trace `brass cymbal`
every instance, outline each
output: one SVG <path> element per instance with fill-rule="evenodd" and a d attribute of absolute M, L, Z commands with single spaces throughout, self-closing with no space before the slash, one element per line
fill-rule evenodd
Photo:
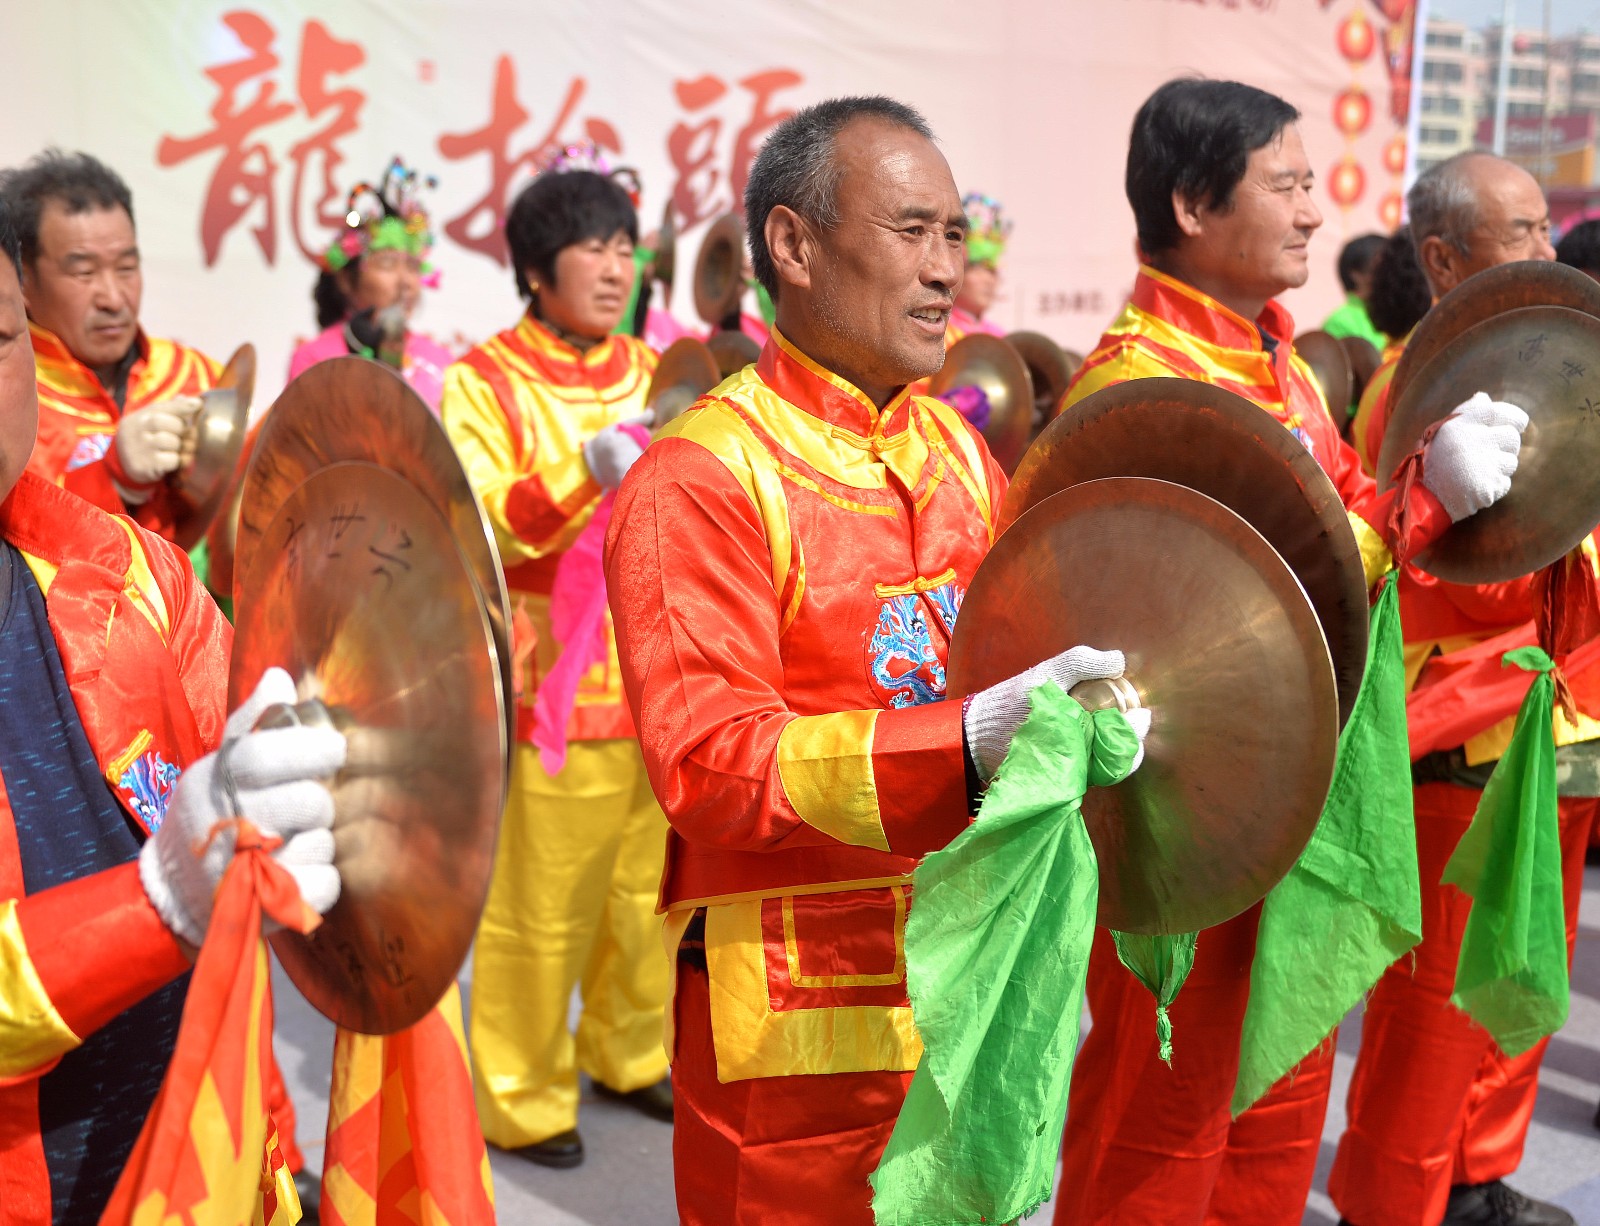
<path fill-rule="evenodd" d="M 1294 351 L 1307 363 L 1323 394 L 1329 412 L 1340 427 L 1347 418 L 1352 395 L 1353 377 L 1349 356 L 1338 339 L 1320 330 L 1304 332 L 1294 339 Z"/>
<path fill-rule="evenodd" d="M 1017 331 L 1006 335 L 1005 340 L 1015 348 L 1028 370 L 1035 399 L 1031 433 L 1034 437 L 1055 417 L 1072 376 L 1082 363 L 1082 356 L 1067 351 L 1046 335 L 1035 331 Z"/>
<path fill-rule="evenodd" d="M 654 371 L 645 404 L 655 412 L 654 428 L 659 429 L 678 416 L 698 399 L 722 381 L 717 361 L 706 343 L 692 337 L 680 337 L 664 351 Z"/>
<path fill-rule="evenodd" d="M 202 405 L 190 427 L 184 449 L 193 448 L 192 458 L 169 478 L 185 510 L 175 525 L 174 542 L 187 551 L 198 543 L 221 508 L 234 479 L 245 440 L 254 385 L 256 361 L 253 345 L 243 344 L 232 355 L 213 388 L 201 394 Z"/>
<path fill-rule="evenodd" d="M 669 303 L 675 274 L 677 245 L 677 229 L 672 205 L 670 199 L 665 206 L 659 231 L 653 267 L 653 276 L 666 287 L 666 296 Z"/>
<path fill-rule="evenodd" d="M 1367 385 L 1382 363 L 1382 354 L 1371 342 L 1362 337 L 1346 336 L 1339 339 L 1349 360 L 1352 376 L 1351 403 L 1359 403 Z M 1342 432 L 1346 423 L 1335 417 Z"/>
<path fill-rule="evenodd" d="M 758 360 L 762 348 L 755 340 L 739 330 L 728 329 L 713 332 L 704 343 L 716 363 L 719 373 L 718 383 Z"/>
<path fill-rule="evenodd" d="M 1364 675 L 1368 646 L 1368 591 L 1359 549 L 1337 489 L 1302 443 L 1267 412 L 1236 394 L 1192 379 L 1162 378 L 1134 380 L 1112 385 L 1083 399 L 1050 425 L 1028 451 L 1011 482 L 1000 519 L 1002 532 L 1035 505 L 1061 490 L 1106 477 L 1141 477 L 1173 482 L 1217 500 L 1259 531 L 1299 579 L 1321 623 L 1337 675 L 1340 724 L 1348 718 Z"/>
<path fill-rule="evenodd" d="M 697 257 L 693 280 L 694 300 L 697 313 L 708 324 L 716 327 L 737 310 L 745 288 L 742 272 L 745 240 L 743 219 L 737 214 L 729 212 L 719 216 L 711 225 L 702 243 Z"/>
<path fill-rule="evenodd" d="M 1009 474 L 1014 469 L 1028 445 L 1034 408 L 1033 389 L 1028 369 L 1017 349 L 1001 338 L 975 332 L 962 338 L 947 351 L 943 367 L 931 378 L 929 393 L 937 397 L 960 387 L 975 386 L 985 393 L 989 406 L 989 417 L 981 432 L 999 466 Z"/>
<path fill-rule="evenodd" d="M 1600 318 L 1600 284 L 1576 269 L 1551 261 L 1519 261 L 1489 268 L 1468 278 L 1435 303 L 1414 330 L 1396 367 L 1389 386 L 1389 404 L 1397 405 L 1414 377 L 1448 344 L 1471 327 L 1506 311 L 1534 306 L 1561 306 Z"/>
<path fill-rule="evenodd" d="M 1182 486 L 1142 479 L 1118 478 L 1081 484 L 1040 502 L 1001 536 L 979 569 L 966 596 L 949 655 L 949 693 L 972 694 L 1078 643 L 1125 652 L 1128 678 L 1153 716 L 1144 763 L 1127 781 L 1088 793 L 1082 810 L 1100 862 L 1099 923 L 1130 933 L 1183 933 L 1221 923 L 1261 899 L 1293 866 L 1316 826 L 1332 775 L 1338 718 L 1334 674 L 1315 614 L 1290 570 L 1255 530 L 1221 504 Z M 1088 686 L 1085 704 L 1108 705 L 1099 686 Z"/>
<path fill-rule="evenodd" d="M 486 897 L 501 803 L 505 761 L 495 646 L 477 585 L 446 521 L 429 498 L 395 474 L 366 463 L 342 463 L 316 470 L 279 504 L 256 544 L 240 592 L 230 680 L 230 708 L 249 696 L 266 667 L 281 666 L 294 678 L 302 704 L 317 704 L 349 739 L 347 764 L 330 783 L 335 805 L 335 862 L 342 879 L 340 899 L 310 937 L 283 931 L 271 939 L 290 977 L 314 1006 L 338 1024 L 369 1034 L 390 1034 L 420 1020 L 445 992 L 466 957 Z"/>
<path fill-rule="evenodd" d="M 508 596 L 492 529 L 445 432 L 431 411 L 396 372 L 361 357 L 340 357 L 314 364 L 287 387 L 264 419 L 246 475 L 236 540 L 235 579 L 246 574 L 264 531 L 290 493 L 318 470 L 337 463 L 365 461 L 395 472 L 420 491 L 449 522 L 485 603 L 502 680 L 505 744 L 515 740 L 515 714 Z M 244 597 L 236 588 L 236 604 Z"/>
<path fill-rule="evenodd" d="M 1420 370 L 1395 405 L 1380 451 L 1378 474 L 1385 489 L 1405 456 L 1414 450 L 1424 431 L 1480 390 L 1522 408 L 1529 416 L 1510 492 L 1494 505 L 1450 527 L 1434 545 L 1413 560 L 1419 568 L 1441 579 L 1466 584 L 1501 582 L 1527 575 L 1553 562 L 1580 543 L 1600 522 L 1600 347 L 1600 318 L 1564 307 L 1538 306 L 1502 312 L 1461 333 Z"/>

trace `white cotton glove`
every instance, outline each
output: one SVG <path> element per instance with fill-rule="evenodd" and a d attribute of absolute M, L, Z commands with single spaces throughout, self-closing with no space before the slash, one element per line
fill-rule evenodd
<path fill-rule="evenodd" d="M 967 745 L 983 783 L 991 781 L 1009 749 L 1014 734 L 1029 714 L 1031 692 L 1047 681 L 1053 681 L 1065 692 L 1085 680 L 1121 677 L 1125 667 L 1124 655 L 1118 651 L 1101 651 L 1079 645 L 974 695 L 965 712 L 964 729 Z M 1125 713 L 1140 740 L 1140 749 L 1129 772 L 1143 760 L 1143 744 L 1150 727 L 1150 710 L 1140 708 Z"/>
<path fill-rule="evenodd" d="M 119 423 L 114 442 L 122 469 L 131 480 L 139 484 L 150 484 L 175 471 L 181 463 L 183 438 L 203 403 L 198 396 L 188 396 L 152 404 L 128 413 Z"/>
<path fill-rule="evenodd" d="M 1479 392 L 1457 408 L 1436 433 L 1423 455 L 1421 481 L 1440 501 L 1456 523 L 1496 503 L 1509 492 L 1519 458 L 1522 435 L 1530 421 L 1527 414 L 1515 404 L 1492 400 L 1487 393 Z"/>
<path fill-rule="evenodd" d="M 585 464 L 597 483 L 605 490 L 615 490 L 620 484 L 627 472 L 643 453 L 642 446 L 621 427 L 629 425 L 652 426 L 654 419 L 653 410 L 605 427 L 583 443 L 582 452 Z"/>
<path fill-rule="evenodd" d="M 238 816 L 246 817 L 261 833 L 284 840 L 273 856 L 294 878 L 307 905 L 322 915 L 339 899 L 340 879 L 334 864 L 333 797 L 322 781 L 334 775 L 346 760 L 346 738 L 334 729 L 301 726 L 251 731 L 269 706 L 296 702 L 295 685 L 287 673 L 275 667 L 266 671 L 255 691 L 227 720 L 222 750 L 199 759 L 181 774 L 163 823 L 140 851 L 140 878 L 147 894 L 164 922 L 177 936 L 195 946 L 202 944 L 218 886 L 235 850 L 235 829 L 230 825 L 213 828 Z M 226 751 L 240 805 L 235 814 L 218 761 Z"/>

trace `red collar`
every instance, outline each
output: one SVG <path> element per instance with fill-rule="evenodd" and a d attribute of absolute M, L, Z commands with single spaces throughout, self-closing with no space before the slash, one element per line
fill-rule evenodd
<path fill-rule="evenodd" d="M 1280 350 L 1293 344 L 1294 324 L 1289 312 L 1276 300 L 1270 300 L 1254 322 L 1247 320 L 1205 293 L 1148 265 L 1141 265 L 1132 296 L 1133 305 L 1211 344 L 1230 349 L 1257 352 L 1264 352 L 1263 331 L 1277 342 Z"/>
<path fill-rule="evenodd" d="M 757 376 L 781 398 L 829 424 L 842 427 L 861 437 L 887 434 L 890 423 L 909 399 L 910 387 L 901 388 L 881 411 L 858 387 L 842 377 L 829 371 L 799 350 L 774 325 L 755 367 Z"/>
<path fill-rule="evenodd" d="M 25 472 L 0 506 L 0 536 L 24 552 L 59 567 L 73 560 L 103 567 L 119 576 L 126 574 L 132 562 L 131 541 L 110 516 L 79 497 L 33 473 Z"/>
<path fill-rule="evenodd" d="M 112 396 L 92 370 L 79 360 L 57 335 L 30 320 L 28 325 L 36 362 L 40 374 L 53 386 L 72 395 L 103 398 L 111 402 Z M 146 335 L 140 327 L 136 332 L 134 346 L 138 353 L 128 372 L 128 387 L 133 386 L 149 357 L 150 345 Z"/>

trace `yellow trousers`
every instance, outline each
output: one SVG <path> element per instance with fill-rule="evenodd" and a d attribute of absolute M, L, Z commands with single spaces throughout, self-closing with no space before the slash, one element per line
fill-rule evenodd
<path fill-rule="evenodd" d="M 546 774 L 530 744 L 514 748 L 509 800 L 502 822 L 489 896 L 476 938 L 472 976 L 470 1037 L 478 1112 L 486 1139 L 504 1149 L 535 1143 L 576 1126 L 579 1068 L 612 1089 L 627 1092 L 653 1084 L 669 1071 L 661 1033 L 669 977 L 655 907 L 663 865 L 667 825 L 651 790 L 636 741 L 569 742 L 566 764 L 557 777 Z M 580 983 L 583 1008 L 575 1039 L 568 1026 L 570 995 Z"/>

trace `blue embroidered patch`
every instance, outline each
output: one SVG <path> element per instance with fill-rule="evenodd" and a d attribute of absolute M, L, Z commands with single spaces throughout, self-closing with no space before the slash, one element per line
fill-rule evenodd
<path fill-rule="evenodd" d="M 927 613 L 930 608 L 943 629 L 946 642 L 953 631 L 965 589 L 951 581 L 925 593 L 926 599 L 915 594 L 895 595 L 883 601 L 877 626 L 867 647 L 872 680 L 894 708 L 904 708 L 942 700 L 946 692 L 945 665 L 928 624 Z"/>
<path fill-rule="evenodd" d="M 66 471 L 71 472 L 103 459 L 109 448 L 114 435 L 108 434 L 94 434 L 81 438 L 67 460 Z"/>
<path fill-rule="evenodd" d="M 130 801 L 138 818 L 152 833 L 160 827 L 170 802 L 174 786 L 182 770 L 176 764 L 165 762 L 157 752 L 151 749 L 133 761 L 118 780 L 118 787 L 131 794 Z"/>

